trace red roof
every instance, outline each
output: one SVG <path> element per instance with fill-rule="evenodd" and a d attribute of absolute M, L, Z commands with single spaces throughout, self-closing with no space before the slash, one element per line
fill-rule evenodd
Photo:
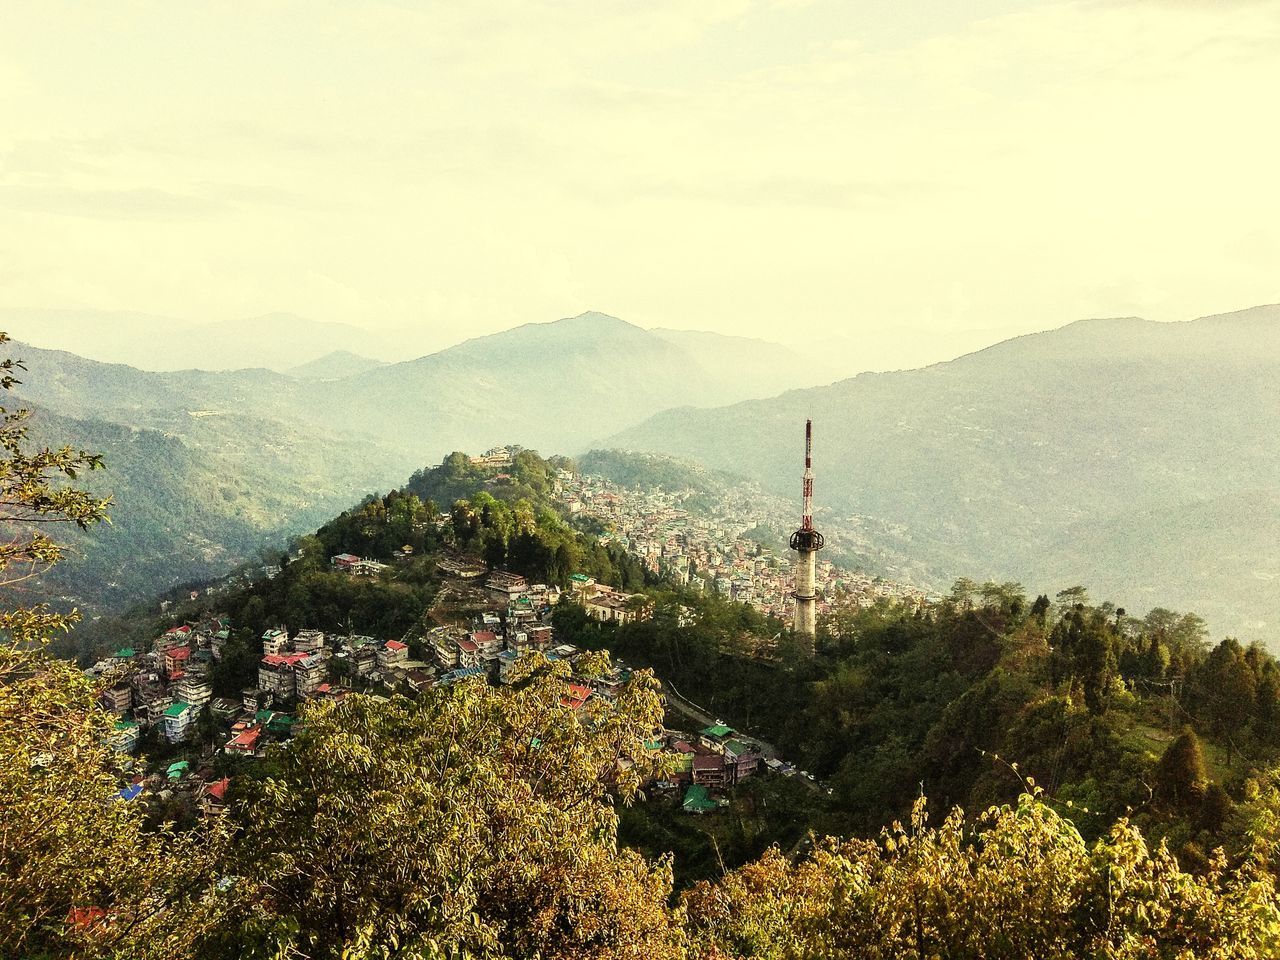
<path fill-rule="evenodd" d="M 463 651 L 469 653 L 475 653 L 478 649 L 478 644 L 468 638 L 459 638 L 456 642 L 459 648 Z"/>
<path fill-rule="evenodd" d="M 489 631 L 476 631 L 471 634 L 472 639 L 478 644 L 493 643 L 497 638 L 496 633 Z"/>
<path fill-rule="evenodd" d="M 395 651 L 406 650 L 408 649 L 407 645 L 399 641 L 393 640 L 388 640 L 385 645 L 386 649 Z"/>
<path fill-rule="evenodd" d="M 568 684 L 568 693 L 561 698 L 561 704 L 570 707 L 575 710 L 581 707 L 592 694 L 591 688 L 577 684 Z"/>
<path fill-rule="evenodd" d="M 292 666 L 308 657 L 308 654 L 300 653 L 290 653 L 286 654 L 271 654 L 265 655 L 262 659 L 263 664 L 269 666 Z"/>
<path fill-rule="evenodd" d="M 673 745 L 673 749 L 678 752 L 687 754 L 696 753 L 695 748 L 685 741 L 676 741 Z"/>
<path fill-rule="evenodd" d="M 221 801 L 225 799 L 225 795 L 230 781 L 228 776 L 207 786 L 207 794 L 217 800 Z"/>
<path fill-rule="evenodd" d="M 180 634 L 185 635 L 191 632 L 191 627 L 188 625 L 183 625 L 181 626 L 172 628 L 167 631 L 167 635 Z"/>
<path fill-rule="evenodd" d="M 244 730 L 237 735 L 225 746 L 229 749 L 251 751 L 256 748 L 257 743 L 261 736 L 263 729 L 261 725 L 254 725 Z"/>
<path fill-rule="evenodd" d="M 184 660 L 190 657 L 192 650 L 188 647 L 178 647 L 167 651 L 166 656 L 175 660 Z"/>

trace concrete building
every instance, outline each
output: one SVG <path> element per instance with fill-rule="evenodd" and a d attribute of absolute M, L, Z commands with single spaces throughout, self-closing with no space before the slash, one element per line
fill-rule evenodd
<path fill-rule="evenodd" d="M 197 713 L 197 709 L 190 704 L 179 701 L 168 706 L 163 713 L 163 722 L 161 726 L 161 734 L 168 743 L 174 744 L 184 742 L 190 736 L 190 730 Z"/>
<path fill-rule="evenodd" d="M 403 665 L 408 659 L 408 646 L 400 641 L 389 639 L 377 653 L 377 665 L 379 670 L 385 671 L 397 666 Z"/>
<path fill-rule="evenodd" d="M 307 699 L 314 695 L 316 691 L 326 679 L 327 670 L 324 659 L 319 653 L 308 655 L 294 664 L 295 684 L 295 694 L 298 699 Z"/>
<path fill-rule="evenodd" d="M 180 701 L 190 704 L 198 710 L 210 701 L 212 694 L 210 685 L 204 677 L 194 673 L 187 673 L 178 684 L 177 693 Z"/>
<path fill-rule="evenodd" d="M 104 690 L 101 696 L 101 701 L 103 708 L 119 716 L 123 716 L 129 712 L 133 705 L 133 691 L 131 686 L 127 683 L 122 682 Z"/>
<path fill-rule="evenodd" d="M 259 689 L 270 691 L 278 702 L 295 699 L 297 689 L 294 668 L 295 664 L 307 658 L 305 654 L 290 653 L 265 655 L 259 665 Z"/>
<path fill-rule="evenodd" d="M 262 637 L 263 656 L 280 654 L 285 650 L 288 644 L 287 634 L 281 627 L 265 631 Z"/>
<path fill-rule="evenodd" d="M 498 570 L 494 570 L 486 581 L 485 586 L 496 599 L 510 602 L 529 590 L 528 581 L 521 575 Z"/>
<path fill-rule="evenodd" d="M 325 651 L 326 638 L 324 632 L 317 630 L 301 630 L 294 639 L 292 645 L 294 651 L 310 655 L 315 654 L 323 655 Z"/>

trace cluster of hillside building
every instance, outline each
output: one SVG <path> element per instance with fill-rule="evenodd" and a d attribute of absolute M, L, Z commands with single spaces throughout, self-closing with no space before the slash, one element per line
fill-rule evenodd
<path fill-rule="evenodd" d="M 148 651 L 124 647 L 90 667 L 89 674 L 110 678 L 112 682 L 102 690 L 101 699 L 103 706 L 118 717 L 112 742 L 118 750 L 131 753 L 146 730 L 155 729 L 161 738 L 171 743 L 181 742 L 187 738 L 201 709 L 208 704 L 213 710 L 229 714 L 239 705 L 233 702 L 213 701 L 208 672 L 230 636 L 230 625 L 223 619 L 213 619 L 199 624 L 174 627 L 155 639 Z"/>
<path fill-rule="evenodd" d="M 244 690 L 239 698 L 214 697 L 208 677 L 230 637 L 230 624 L 224 618 L 174 627 L 155 638 L 149 650 L 121 649 L 89 671 L 112 680 L 102 693 L 102 704 L 119 718 L 114 741 L 118 749 L 131 753 L 146 730 L 155 729 L 159 737 L 172 745 L 191 739 L 196 720 L 207 705 L 215 717 L 233 722 L 231 739 L 223 746 L 227 752 L 258 756 L 275 734 L 286 735 L 294 720 L 285 710 L 312 699 L 339 699 L 354 689 L 415 694 L 435 685 L 481 674 L 503 681 L 522 652 L 533 651 L 564 657 L 574 651 L 556 644 L 549 614 L 564 594 L 557 588 L 528 583 L 524 577 L 504 571 L 487 571 L 475 560 L 454 557 L 440 560 L 454 577 L 478 581 L 490 599 L 490 610 L 465 623 L 433 628 L 422 640 L 423 659 L 413 659 L 406 639 L 379 639 L 361 635 L 337 635 L 306 627 L 291 635 L 282 627 L 269 629 L 262 635 L 256 687 Z M 624 594 L 583 576 L 575 577 L 570 593 L 597 620 L 623 623 L 651 615 L 652 603 L 641 595 Z"/>
<path fill-rule="evenodd" d="M 498 684 L 511 680 L 521 655 L 534 650 L 553 660 L 574 662 L 580 651 L 557 641 L 550 617 L 557 603 L 570 598 L 597 621 L 623 624 L 652 617 L 653 601 L 645 595 L 621 592 L 579 573 L 565 589 L 530 582 L 522 575 L 487 568 L 478 558 L 454 555 L 437 558 L 439 572 L 486 608 L 471 618 L 392 639 L 303 628 L 291 634 L 281 625 L 262 634 L 255 684 L 235 697 L 214 697 L 209 678 L 231 637 L 231 623 L 221 618 L 173 627 L 154 639 L 148 650 L 122 648 L 89 671 L 110 679 L 102 694 L 103 705 L 118 717 L 111 741 L 117 750 L 132 753 L 148 730 L 172 746 L 194 741 L 240 757 L 261 757 L 270 744 L 292 736 L 298 706 L 309 701 L 339 700 L 354 691 L 413 694 L 481 675 Z M 744 514 L 706 520 L 680 507 L 674 497 L 614 489 L 593 478 L 561 474 L 560 491 L 568 510 L 605 521 L 614 537 L 656 571 L 785 616 L 791 587 L 789 567 L 732 531 L 754 519 Z M 721 804 L 714 797 L 767 765 L 758 745 L 726 727 L 711 727 L 696 735 L 667 732 L 650 746 L 674 753 L 677 771 L 656 790 L 684 789 L 683 808 L 692 813 L 711 812 Z M 206 814 L 221 810 L 227 783 L 177 761 L 163 775 L 139 776 L 121 793 L 152 791 L 188 794 Z M 612 677 L 577 679 L 568 685 L 564 702 L 576 710 L 596 698 L 612 699 L 629 673 L 620 667 Z M 331 565 L 354 576 L 378 575 L 386 565 L 350 554 L 338 554 Z M 837 571 L 823 564 L 821 584 L 831 586 Z M 490 451 L 485 466 L 497 466 L 505 451 Z"/>
<path fill-rule="evenodd" d="M 765 614 L 789 621 L 794 607 L 794 576 L 792 555 L 779 556 L 766 545 L 742 535 L 747 531 L 779 524 L 778 505 L 765 498 L 730 492 L 706 509 L 690 510 L 691 493 L 684 491 L 641 490 L 618 486 L 600 477 L 561 471 L 558 477 L 561 502 L 571 515 L 594 519 L 607 530 L 606 539 L 615 540 L 640 559 L 650 571 L 737 602 L 745 603 Z M 836 598 L 868 607 L 880 597 L 923 600 L 925 593 L 913 587 L 847 571 L 819 557 L 817 565 L 818 614 L 829 613 Z"/>

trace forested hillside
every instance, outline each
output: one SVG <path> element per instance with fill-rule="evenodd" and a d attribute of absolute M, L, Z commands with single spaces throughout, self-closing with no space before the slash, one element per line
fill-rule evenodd
<path fill-rule="evenodd" d="M 1201 617 L 1157 609 L 1138 617 L 1077 587 L 1033 598 L 1017 584 L 958 582 L 944 601 L 924 605 L 886 601 L 868 608 L 833 597 L 837 611 L 820 622 L 817 659 L 799 658 L 785 625 L 741 605 L 656 578 L 623 549 L 569 523 L 552 496 L 557 470 L 572 464 L 518 449 L 506 468 L 480 467 L 460 452 L 415 475 L 403 489 L 367 499 L 302 538 L 276 578 L 176 606 L 163 616 L 151 611 L 81 632 L 103 650 L 146 641 L 169 626 L 226 614 L 236 626 L 213 678 L 215 694 L 233 696 L 254 681 L 262 633 L 271 627 L 340 629 L 409 640 L 414 656 L 430 658 L 413 629 L 440 589 L 439 552 L 464 552 L 537 581 L 565 587 L 576 572 L 629 591 L 642 590 L 654 601 L 652 618 L 620 626 L 598 623 L 566 600 L 553 616 L 558 640 L 611 653 L 654 670 L 692 701 L 769 742 L 831 786 L 814 804 L 792 796 L 790 816 L 745 821 L 712 849 L 705 833 L 676 832 L 641 812 L 624 815 L 622 837 L 653 855 L 675 853 L 678 886 L 715 875 L 716 864 L 743 865 L 777 842 L 795 843 L 808 830 L 862 836 L 895 819 L 906 819 L 922 787 L 937 812 L 1013 801 L 1033 780 L 1050 805 L 1089 841 L 1101 837 L 1115 820 L 1127 816 L 1151 839 L 1167 839 L 1184 862 L 1203 869 L 1216 846 L 1240 856 L 1247 847 L 1252 800 L 1280 759 L 1280 665 L 1262 646 L 1212 640 Z M 333 568 L 328 558 L 347 551 L 391 564 L 380 577 L 354 578 Z M 754 655 L 758 645 L 780 635 L 781 664 Z M 673 469 L 643 457 L 630 470 Z M 629 458 L 613 453 L 607 459 L 619 471 Z"/>
<path fill-rule="evenodd" d="M 780 494 L 795 490 L 800 467 L 802 423 L 815 418 L 818 513 L 827 526 L 881 524 L 885 548 L 928 566 L 933 586 L 943 587 L 957 576 L 1019 580 L 1042 589 L 1082 581 L 1141 610 L 1160 605 L 1196 609 L 1218 630 L 1261 639 L 1280 619 L 1277 494 L 1280 475 L 1280 441 L 1273 426 L 1280 417 L 1280 306 L 1177 324 L 1158 324 L 1135 319 L 1080 322 L 1056 331 L 1011 340 L 970 356 L 921 370 L 861 376 L 835 384 L 713 410 L 674 410 L 613 438 L 610 445 L 671 454 L 750 476 Z"/>
<path fill-rule="evenodd" d="M 724 845 L 707 829 L 704 851 L 664 830 L 659 802 L 641 789 L 674 770 L 674 759 L 650 744 L 665 718 L 657 676 L 632 668 L 611 698 L 566 699 L 570 677 L 613 675 L 607 654 L 588 654 L 574 665 L 528 653 L 502 687 L 478 677 L 407 698 L 358 695 L 303 705 L 294 738 L 257 759 L 223 759 L 222 811 L 178 820 L 158 797 L 121 802 L 119 760 L 107 743 L 114 717 L 99 706 L 100 684 L 38 649 L 0 645 L 0 814 L 23 829 L 0 832 L 0 946 L 16 955 L 67 957 L 417 956 L 666 958 L 932 956 L 1269 957 L 1280 947 L 1276 854 L 1280 840 L 1280 667 L 1268 653 L 1227 640 L 1210 647 L 1200 618 L 1158 610 L 1139 620 L 1077 587 L 1031 600 L 1017 584 L 959 582 L 944 602 L 841 607 L 821 624 L 817 658 L 802 659 L 784 637 L 777 663 L 751 658 L 749 641 L 783 629 L 747 608 L 644 578 L 633 558 L 566 524 L 548 497 L 559 464 L 517 450 L 508 469 L 479 469 L 460 453 L 415 476 L 409 485 L 427 496 L 456 497 L 448 510 L 408 489 L 369 499 L 305 537 L 274 579 L 170 610 L 172 620 L 226 613 L 236 627 L 209 678 L 216 692 L 234 695 L 254 678 L 263 627 L 312 625 L 399 637 L 431 602 L 439 584 L 432 557 L 447 546 L 559 583 L 579 571 L 650 593 L 652 618 L 621 626 L 598 624 L 566 598 L 553 616 L 557 639 L 624 654 L 633 668 L 649 665 L 732 722 L 793 750 L 833 785 L 802 805 L 734 815 Z M 344 548 L 394 561 L 369 579 L 336 572 L 326 558 Z M 851 838 L 794 842 L 806 827 Z M 144 617 L 140 639 L 165 625 Z"/>
<path fill-rule="evenodd" d="M 240 417 L 186 418 L 181 434 L 155 426 L 137 428 L 106 420 L 60 417 L 38 408 L 32 419 L 33 438 L 48 442 L 60 441 L 104 453 L 107 468 L 86 479 L 91 489 L 114 500 L 112 524 L 89 531 L 64 534 L 70 556 L 45 577 L 42 589 L 94 610 L 118 609 L 177 585 L 213 579 L 266 548 L 282 546 L 289 538 L 306 531 L 379 483 L 388 469 L 386 456 L 352 438 L 327 437 L 323 442 L 277 421 Z"/>

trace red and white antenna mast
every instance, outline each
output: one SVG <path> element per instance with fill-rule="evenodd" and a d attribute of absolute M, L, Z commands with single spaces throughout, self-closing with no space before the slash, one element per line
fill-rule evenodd
<path fill-rule="evenodd" d="M 802 498 L 802 530 L 812 530 L 812 506 L 813 484 L 812 457 L 812 420 L 806 420 L 805 447 L 805 467 L 803 475 Z"/>
<path fill-rule="evenodd" d="M 802 493 L 802 524 L 790 537 L 790 547 L 797 552 L 795 571 L 795 591 L 794 632 L 807 642 L 807 654 L 813 656 L 816 627 L 816 554 L 824 545 L 823 535 L 813 528 L 813 508 L 812 421 L 806 419 L 805 436 L 805 451 Z"/>

